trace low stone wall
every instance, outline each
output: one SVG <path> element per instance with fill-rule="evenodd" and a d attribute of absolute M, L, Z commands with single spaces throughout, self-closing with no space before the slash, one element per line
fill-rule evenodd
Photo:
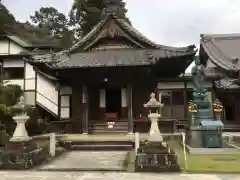
<path fill-rule="evenodd" d="M 4 148 L 0 154 L 0 169 L 6 169 L 17 170 L 30 169 L 40 164 L 49 157 L 49 142 L 48 144 L 42 145 L 37 148 L 33 150 L 29 150 L 27 149 L 23 151 L 19 150 L 13 151 L 9 151 L 5 149 Z"/>
<path fill-rule="evenodd" d="M 62 154 L 65 151 L 57 152 L 56 151 L 56 146 L 57 144 L 56 135 L 53 133 L 49 134 L 46 134 L 32 137 L 32 140 L 28 142 L 18 143 L 11 143 L 11 142 L 4 148 L 0 151 L 0 169 L 17 170 L 31 169 L 44 163 Z"/>

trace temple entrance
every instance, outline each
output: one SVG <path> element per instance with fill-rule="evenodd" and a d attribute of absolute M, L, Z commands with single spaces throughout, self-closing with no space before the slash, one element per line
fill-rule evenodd
<path fill-rule="evenodd" d="M 121 114 L 121 89 L 119 88 L 108 88 L 110 89 L 106 89 L 106 113 L 117 113 L 117 117 L 119 118 Z"/>
<path fill-rule="evenodd" d="M 234 114 L 232 105 L 226 105 L 225 108 L 225 120 L 228 122 L 232 122 L 236 119 L 234 119 Z"/>

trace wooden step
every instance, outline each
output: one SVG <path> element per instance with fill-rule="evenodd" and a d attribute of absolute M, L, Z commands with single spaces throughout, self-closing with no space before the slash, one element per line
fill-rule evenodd
<path fill-rule="evenodd" d="M 108 122 L 104 122 L 90 123 L 89 126 L 89 133 L 96 134 L 126 134 L 128 133 L 128 122 L 126 121 L 116 121 L 112 128 L 107 127 L 109 126 Z"/>
<path fill-rule="evenodd" d="M 133 149 L 134 147 L 134 142 L 128 141 L 61 141 L 60 144 L 62 146 L 67 150 L 78 151 L 99 151 L 99 150 L 102 151 L 122 151 L 124 150 L 129 151 Z"/>

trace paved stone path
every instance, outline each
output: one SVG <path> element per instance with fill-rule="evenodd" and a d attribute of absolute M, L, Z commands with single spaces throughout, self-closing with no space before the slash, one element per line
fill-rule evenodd
<path fill-rule="evenodd" d="M 68 152 L 64 155 L 46 165 L 43 166 L 38 169 L 40 170 L 91 170 L 114 170 L 118 171 L 123 170 L 123 163 L 126 156 L 127 151 L 71 151 L 73 152 Z"/>
<path fill-rule="evenodd" d="M 105 173 L 98 172 L 100 173 L 94 172 L 96 173 L 90 172 L 40 172 L 32 171 L 34 172 L 28 171 L 3 171 L 1 172 L 0 173 L 0 179 L 3 180 L 144 180 L 148 179 L 159 180 L 210 180 L 240 180 L 240 175 L 226 175 L 204 174 L 200 174 L 202 175 L 196 174 L 165 174 L 141 173 L 143 174 L 135 173 L 111 173 L 107 172 Z"/>

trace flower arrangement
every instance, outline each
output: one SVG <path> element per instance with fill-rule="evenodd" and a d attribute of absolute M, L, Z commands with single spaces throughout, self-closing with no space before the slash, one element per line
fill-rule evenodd
<path fill-rule="evenodd" d="M 213 108 L 214 112 L 222 112 L 223 110 L 223 106 L 221 102 L 217 99 L 213 102 Z"/>
<path fill-rule="evenodd" d="M 142 120 L 142 114 L 140 114 L 137 118 L 138 120 Z"/>
<path fill-rule="evenodd" d="M 195 101 L 190 101 L 188 107 L 188 111 L 192 113 L 198 112 L 197 111 L 197 105 Z"/>

